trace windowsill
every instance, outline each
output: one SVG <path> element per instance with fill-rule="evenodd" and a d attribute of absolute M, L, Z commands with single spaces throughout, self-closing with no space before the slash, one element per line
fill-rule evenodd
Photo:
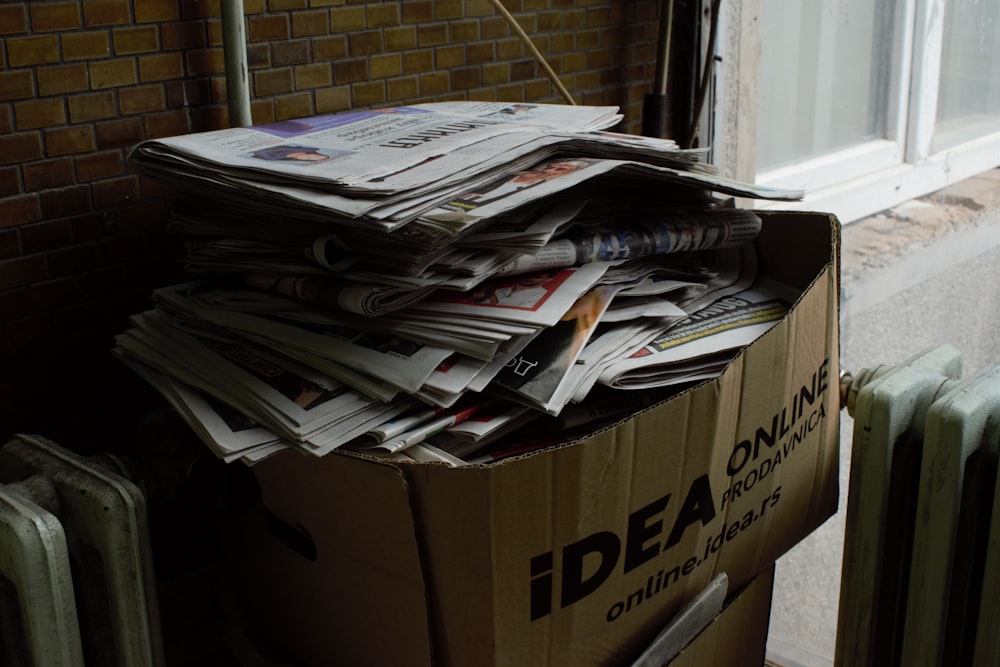
<path fill-rule="evenodd" d="M 927 195 L 907 201 L 883 212 L 860 219 L 843 227 L 841 264 L 842 300 L 842 316 L 847 317 L 889 297 L 893 294 L 932 277 L 1000 244 L 1000 231 L 995 223 L 1000 211 L 1000 168 L 994 168 Z"/>

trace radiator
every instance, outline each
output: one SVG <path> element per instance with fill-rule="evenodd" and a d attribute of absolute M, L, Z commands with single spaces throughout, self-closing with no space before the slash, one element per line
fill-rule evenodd
<path fill-rule="evenodd" d="M 844 379 L 842 396 L 854 421 L 835 661 L 841 667 L 1000 665 L 1000 640 L 998 636 L 1000 591 L 1000 496 L 996 492 L 998 442 L 1000 438 L 1000 364 L 962 380 L 962 358 L 954 348 L 942 346 L 925 351 L 897 367 L 876 367 Z"/>
<path fill-rule="evenodd" d="M 113 666 L 130 667 L 161 666 L 164 662 L 144 496 L 114 457 L 80 457 L 39 436 L 17 435 L 0 448 L 0 664 L 39 667 Z"/>

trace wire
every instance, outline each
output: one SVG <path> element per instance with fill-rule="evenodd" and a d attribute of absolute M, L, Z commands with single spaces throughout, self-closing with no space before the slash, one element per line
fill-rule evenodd
<path fill-rule="evenodd" d="M 497 11 L 511 26 L 536 60 L 541 66 L 556 88 L 569 105 L 575 105 L 576 103 L 542 55 L 533 44 L 528 36 L 505 7 L 501 4 L 500 0 L 490 0 Z"/>

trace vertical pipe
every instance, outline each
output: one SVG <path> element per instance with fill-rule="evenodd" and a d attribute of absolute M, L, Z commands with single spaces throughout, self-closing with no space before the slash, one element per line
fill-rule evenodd
<path fill-rule="evenodd" d="M 244 7 L 243 0 L 222 0 L 221 7 L 224 55 L 226 76 L 227 98 L 230 126 L 235 127 L 244 127 L 252 125 L 244 21 Z"/>
<path fill-rule="evenodd" d="M 670 51 L 670 38 L 672 30 L 673 16 L 673 0 L 663 0 L 660 9 L 656 67 L 653 91 L 644 96 L 642 124 L 642 135 L 660 138 L 666 137 L 667 103 L 667 85 Z"/>

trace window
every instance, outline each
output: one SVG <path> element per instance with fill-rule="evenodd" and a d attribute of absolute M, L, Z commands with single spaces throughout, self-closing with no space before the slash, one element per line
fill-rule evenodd
<path fill-rule="evenodd" d="M 880 211 L 1000 164 L 1000 3 L 990 0 L 829 0 L 804 3 L 800 0 L 746 0 L 721 20 L 739 28 L 721 50 L 720 83 L 715 124 L 722 136 L 735 133 L 746 145 L 738 147 L 745 173 L 733 175 L 765 185 L 804 189 L 806 200 L 792 207 L 831 211 L 846 222 Z M 754 127 L 734 130 L 733 109 L 746 109 L 753 99 L 756 105 Z M 787 203 L 762 202 L 759 206 L 790 208 Z M 735 84 L 732 76 L 751 83 Z"/>

